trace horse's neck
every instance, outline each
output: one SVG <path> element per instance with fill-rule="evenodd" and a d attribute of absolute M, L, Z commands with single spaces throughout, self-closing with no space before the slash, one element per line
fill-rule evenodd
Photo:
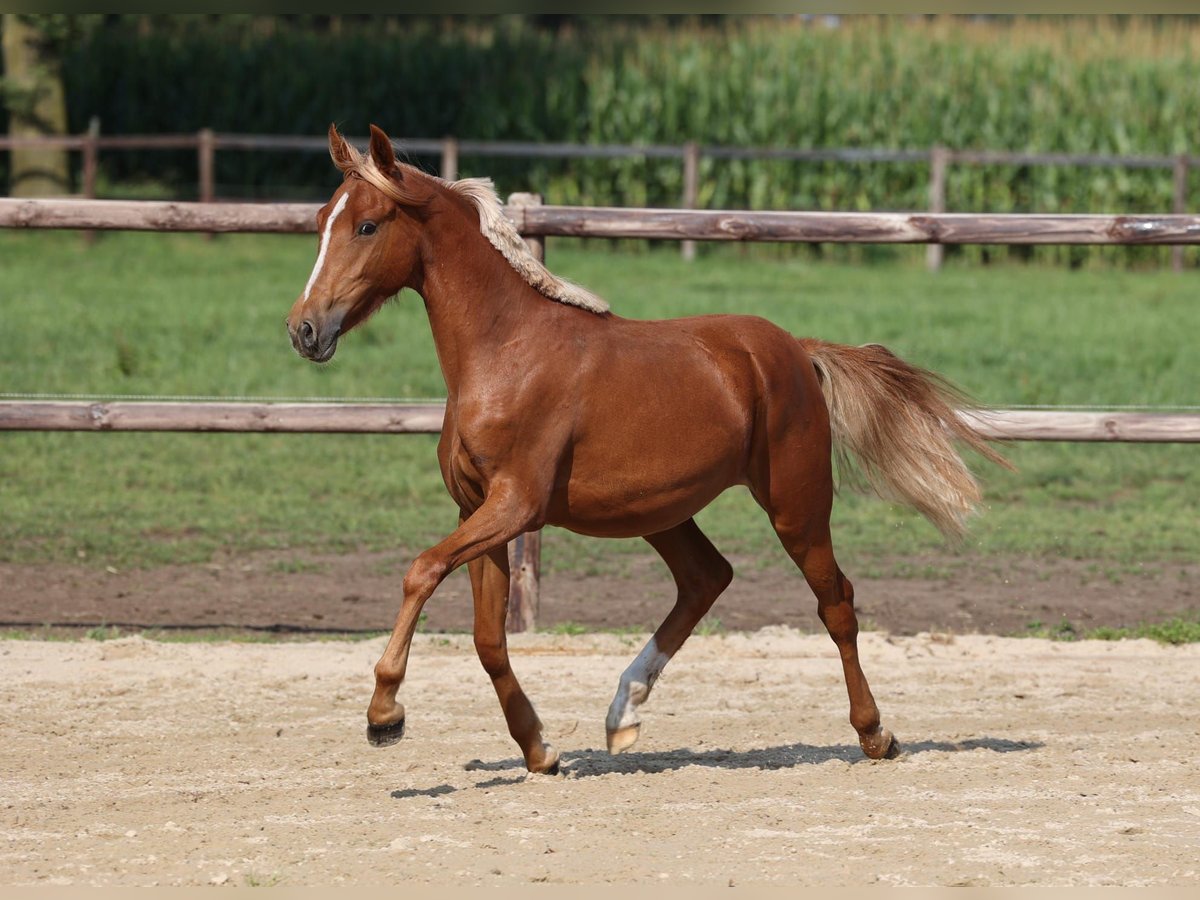
<path fill-rule="evenodd" d="M 419 291 L 425 302 L 442 371 L 451 397 L 481 378 L 493 380 L 514 369 L 514 349 L 531 333 L 555 317 L 547 307 L 555 305 L 531 288 L 479 231 L 475 215 L 443 197 L 448 209 L 427 219 L 422 283 Z"/>

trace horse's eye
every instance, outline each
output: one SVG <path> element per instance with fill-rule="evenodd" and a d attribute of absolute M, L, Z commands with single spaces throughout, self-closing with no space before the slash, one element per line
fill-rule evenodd
<path fill-rule="evenodd" d="M 357 230 L 357 235 L 367 236 L 375 233 L 377 229 L 377 225 L 372 222 L 369 221 L 361 223 Z"/>

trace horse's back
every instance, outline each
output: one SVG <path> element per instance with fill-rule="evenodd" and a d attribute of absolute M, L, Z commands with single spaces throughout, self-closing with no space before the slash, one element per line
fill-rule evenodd
<path fill-rule="evenodd" d="M 605 428 L 633 433 L 656 422 L 674 427 L 676 440 L 686 425 L 697 425 L 696 432 L 744 432 L 751 428 L 764 390 L 792 373 L 805 356 L 799 342 L 769 321 L 754 316 L 716 315 L 666 320 L 614 320 L 606 330 L 601 343 L 589 357 L 579 390 L 581 406 L 603 419 Z"/>

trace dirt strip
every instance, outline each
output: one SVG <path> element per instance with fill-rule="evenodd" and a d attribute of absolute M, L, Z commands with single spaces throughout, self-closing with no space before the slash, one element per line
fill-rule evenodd
<path fill-rule="evenodd" d="M 32 630 L 50 624 L 87 627 L 118 624 L 127 632 L 145 628 L 272 629 L 297 632 L 384 631 L 391 629 L 400 603 L 402 577 L 413 557 L 405 553 L 305 554 L 277 551 L 217 558 L 211 563 L 129 570 L 81 565 L 0 563 L 0 623 Z M 946 554 L 847 567 L 856 589 L 856 605 L 863 629 L 910 635 L 924 631 L 1024 635 L 1032 622 L 1051 628 L 1067 622 L 1084 632 L 1101 626 L 1122 627 L 1200 611 L 1200 565 L 1193 563 L 1148 564 L 1144 567 L 1116 566 L 1102 561 L 1019 557 L 958 557 Z M 652 554 L 633 554 L 619 560 L 621 571 L 590 571 L 586 559 L 574 570 L 544 572 L 537 626 L 542 629 L 651 630 L 663 619 L 675 599 L 675 589 L 666 567 Z M 823 634 L 813 598 L 795 567 L 763 566 L 760 561 L 733 557 L 736 577 L 710 614 L 728 630 L 749 631 L 776 624 Z M 466 571 L 461 569 L 444 582 L 425 607 L 422 629 L 429 631 L 469 631 L 472 626 L 472 604 Z M 907 571 L 905 578 L 881 573 L 900 569 Z"/>

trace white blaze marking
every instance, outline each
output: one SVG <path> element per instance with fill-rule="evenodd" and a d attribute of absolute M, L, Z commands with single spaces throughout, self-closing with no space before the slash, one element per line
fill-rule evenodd
<path fill-rule="evenodd" d="M 653 636 L 648 643 L 621 676 L 619 686 L 606 718 L 606 727 L 609 732 L 632 726 L 641 722 L 636 710 L 648 697 L 651 689 L 670 658 L 659 649 Z"/>
<path fill-rule="evenodd" d="M 334 222 L 345 206 L 348 199 L 348 191 L 339 198 L 327 220 L 322 236 L 318 256 L 304 292 L 304 301 L 306 302 L 323 266 Z"/>

